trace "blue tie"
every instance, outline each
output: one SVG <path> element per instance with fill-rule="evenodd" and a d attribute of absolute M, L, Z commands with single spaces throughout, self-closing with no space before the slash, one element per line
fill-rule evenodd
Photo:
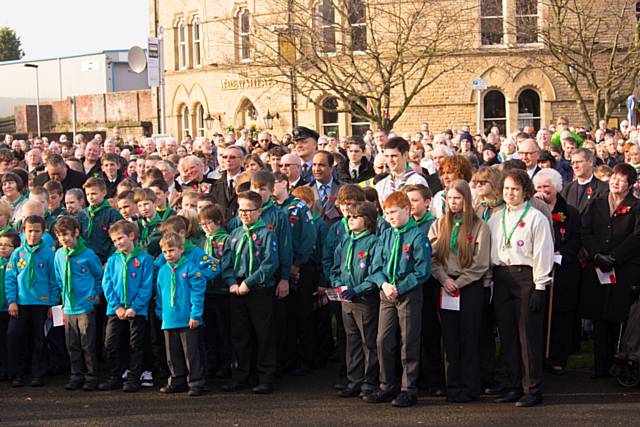
<path fill-rule="evenodd" d="M 322 183 L 320 187 L 321 193 L 321 202 L 323 209 L 325 208 L 328 202 L 328 186 L 323 184 Z"/>

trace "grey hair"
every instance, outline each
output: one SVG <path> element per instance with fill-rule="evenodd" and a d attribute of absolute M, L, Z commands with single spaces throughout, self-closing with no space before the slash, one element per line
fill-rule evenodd
<path fill-rule="evenodd" d="M 533 178 L 533 183 L 535 187 L 542 181 L 546 179 L 550 181 L 555 188 L 557 193 L 561 192 L 563 187 L 563 183 L 562 178 L 560 174 L 557 170 L 550 168 L 544 168 L 535 174 Z"/>

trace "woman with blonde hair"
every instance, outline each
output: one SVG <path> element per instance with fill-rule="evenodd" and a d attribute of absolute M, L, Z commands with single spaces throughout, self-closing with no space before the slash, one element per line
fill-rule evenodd
<path fill-rule="evenodd" d="M 447 391 L 447 400 L 451 402 L 469 402 L 477 399 L 481 393 L 480 370 L 480 333 L 483 304 L 483 289 L 482 278 L 489 269 L 491 236 L 487 224 L 478 217 L 473 209 L 471 190 L 467 181 L 459 179 L 452 182 L 447 190 L 445 214 L 429 228 L 429 239 L 433 248 L 432 275 L 442 285 L 442 293 L 440 313 L 445 352 L 445 363 Z M 454 307 L 443 305 L 444 300 L 455 302 Z"/>
<path fill-rule="evenodd" d="M 475 191 L 474 209 L 476 213 L 484 222 L 488 222 L 489 218 L 496 209 L 504 204 L 501 194 L 500 182 L 502 174 L 498 168 L 483 166 L 472 175 L 471 186 Z"/>

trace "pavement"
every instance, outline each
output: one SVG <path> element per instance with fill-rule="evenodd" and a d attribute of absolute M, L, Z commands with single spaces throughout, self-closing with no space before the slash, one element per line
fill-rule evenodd
<path fill-rule="evenodd" d="M 223 380 L 211 380 L 209 393 L 200 397 L 189 397 L 185 394 L 164 396 L 155 389 L 145 389 L 133 395 L 119 391 L 104 392 L 64 391 L 63 386 L 67 378 L 61 376 L 48 378 L 44 387 L 12 389 L 7 381 L 0 383 L 0 426 L 64 425 L 109 426 L 119 425 L 230 426 L 416 426 L 433 425 L 478 426 L 615 426 L 640 425 L 640 388 L 625 389 L 619 386 L 614 379 L 591 380 L 589 371 L 585 369 L 571 369 L 562 377 L 546 375 L 544 389 L 544 405 L 532 408 L 517 408 L 510 404 L 494 404 L 490 397 L 483 397 L 477 402 L 462 404 L 449 404 L 442 398 L 432 397 L 420 392 L 418 406 L 404 409 L 394 408 L 387 404 L 367 404 L 358 399 L 339 399 L 332 386 L 336 379 L 336 365 L 331 365 L 306 377 L 286 377 L 277 384 L 275 393 L 265 396 L 256 396 L 247 391 L 228 394 L 219 390 Z"/>

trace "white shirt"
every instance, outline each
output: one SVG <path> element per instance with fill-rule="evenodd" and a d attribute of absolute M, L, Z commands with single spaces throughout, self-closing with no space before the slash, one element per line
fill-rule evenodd
<path fill-rule="evenodd" d="M 402 177 L 397 178 L 390 174 L 382 180 L 378 182 L 375 186 L 375 188 L 378 194 L 381 205 L 383 205 L 385 200 L 389 195 L 395 191 L 401 190 L 404 185 L 414 185 L 421 184 L 428 187 L 426 180 L 419 174 L 414 172 L 412 175 L 407 178 L 405 183 L 401 186 L 401 181 Z M 391 185 L 395 182 L 395 188 Z"/>
<path fill-rule="evenodd" d="M 592 180 L 594 175 L 593 174 L 587 179 L 583 181 L 579 179 L 581 178 L 576 178 L 579 185 L 585 185 L 589 184 Z"/>
<path fill-rule="evenodd" d="M 526 202 L 514 209 L 502 208 L 491 216 L 488 224 L 491 230 L 491 266 L 507 266 L 526 265 L 533 268 L 533 281 L 537 290 L 544 290 L 551 281 L 551 273 L 553 265 L 554 246 L 549 222 L 541 212 L 531 206 L 522 221 L 523 226 L 515 225 L 525 209 Z M 514 229 L 511 239 L 511 247 L 506 247 L 506 238 Z M 505 226 L 507 236 L 503 231 L 502 222 L 506 211 Z"/>

